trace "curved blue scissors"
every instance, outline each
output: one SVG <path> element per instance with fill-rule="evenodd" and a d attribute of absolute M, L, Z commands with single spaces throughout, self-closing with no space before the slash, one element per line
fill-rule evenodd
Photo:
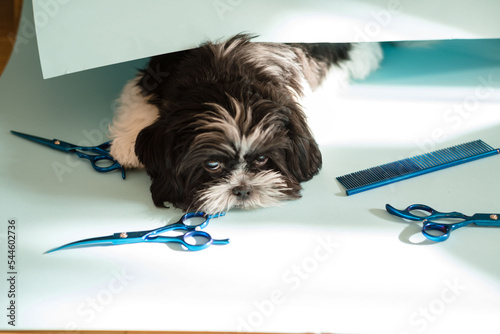
<path fill-rule="evenodd" d="M 214 239 L 207 233 L 199 230 L 206 227 L 211 219 L 225 215 L 225 213 L 219 213 L 211 216 L 201 212 L 191 212 L 183 215 L 178 222 L 152 230 L 129 232 L 123 232 L 115 233 L 109 236 L 91 238 L 73 242 L 50 250 L 44 253 L 49 253 L 60 250 L 73 248 L 77 248 L 99 246 L 106 246 L 130 244 L 146 242 L 165 243 L 175 243 L 180 244 L 190 251 L 197 251 L 202 250 L 212 245 L 224 245 L 229 243 L 229 239 L 224 239 L 220 240 Z M 178 236 L 161 236 L 160 234 L 170 231 L 184 231 L 185 233 Z M 203 220 L 196 222 L 194 218 L 203 218 Z"/>
<path fill-rule="evenodd" d="M 443 241 L 449 238 L 451 231 L 472 224 L 479 226 L 489 226 L 500 227 L 500 214 L 487 214 L 479 213 L 469 216 L 459 212 L 440 212 L 426 205 L 420 204 L 414 204 L 409 206 L 403 210 L 398 210 L 387 203 L 386 209 L 389 213 L 402 218 L 414 221 L 423 221 L 422 233 L 430 240 L 438 242 Z M 455 223 L 448 223 L 436 222 L 439 220 L 447 220 L 459 220 Z M 417 215 L 411 212 L 418 211 L 425 213 L 425 215 Z"/>
<path fill-rule="evenodd" d="M 91 163 L 94 169 L 99 172 L 108 172 L 119 169 L 122 171 L 122 178 L 125 179 L 125 170 L 109 153 L 110 141 L 104 143 L 96 146 L 79 146 L 53 138 L 52 140 L 14 131 L 11 131 L 11 133 L 18 136 L 63 152 L 76 154 L 80 158 L 88 159 Z M 104 165 L 102 161 L 106 162 Z M 91 154 L 84 153 L 86 152 Z"/>

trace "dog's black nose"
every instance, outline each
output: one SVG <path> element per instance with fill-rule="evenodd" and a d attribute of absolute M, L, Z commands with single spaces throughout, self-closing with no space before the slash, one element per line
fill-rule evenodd
<path fill-rule="evenodd" d="M 244 200 L 248 198 L 251 194 L 251 187 L 249 186 L 243 185 L 245 186 L 240 186 L 233 188 L 232 193 L 240 199 Z"/>

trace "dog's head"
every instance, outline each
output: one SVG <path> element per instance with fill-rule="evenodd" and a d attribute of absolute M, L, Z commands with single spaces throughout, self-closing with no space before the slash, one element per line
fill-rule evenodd
<path fill-rule="evenodd" d="M 158 206 L 164 206 L 164 201 L 184 210 L 214 213 L 228 210 L 232 208 L 249 208 L 273 206 L 284 200 L 299 198 L 301 189 L 300 182 L 307 181 L 319 172 L 321 165 L 321 155 L 317 145 L 311 134 L 300 106 L 294 102 L 278 103 L 268 99 L 252 98 L 244 102 L 226 94 L 218 103 L 194 103 L 175 107 L 167 113 L 162 113 L 156 122 L 141 131 L 136 142 L 136 154 L 144 165 L 152 179 L 151 191 L 154 203 Z"/>

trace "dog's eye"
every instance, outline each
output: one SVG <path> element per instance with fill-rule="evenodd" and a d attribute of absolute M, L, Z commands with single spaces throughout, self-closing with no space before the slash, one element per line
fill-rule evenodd
<path fill-rule="evenodd" d="M 204 165 L 206 169 L 213 172 L 216 171 L 220 170 L 222 167 L 220 162 L 216 161 L 206 161 Z"/>
<path fill-rule="evenodd" d="M 255 160 L 255 165 L 258 167 L 260 167 L 266 164 L 268 160 L 268 157 L 262 155 L 258 157 Z"/>

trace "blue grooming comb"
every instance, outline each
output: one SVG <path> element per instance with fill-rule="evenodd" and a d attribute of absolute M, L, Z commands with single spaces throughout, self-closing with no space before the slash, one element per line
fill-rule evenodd
<path fill-rule="evenodd" d="M 447 148 L 382 165 L 337 177 L 337 179 L 346 189 L 346 194 L 350 195 L 410 178 L 479 159 L 500 153 L 500 149 L 495 149 L 485 143 L 481 140 L 474 141 Z"/>

